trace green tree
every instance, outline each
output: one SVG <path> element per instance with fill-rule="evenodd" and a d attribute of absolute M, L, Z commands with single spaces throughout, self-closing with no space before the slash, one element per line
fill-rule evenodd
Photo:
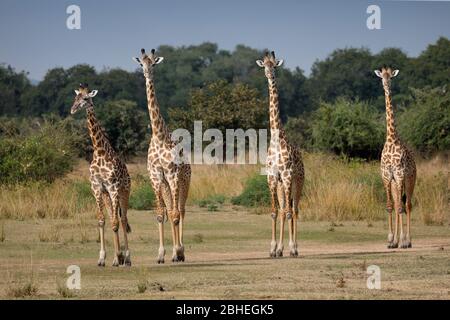
<path fill-rule="evenodd" d="M 422 88 L 427 86 L 432 87 L 436 87 L 446 85 L 450 83 L 450 40 L 444 37 L 440 37 L 436 43 L 428 46 L 417 58 L 412 60 L 411 71 L 411 85 L 416 88 Z"/>
<path fill-rule="evenodd" d="M 331 151 L 339 155 L 345 155 L 351 157 L 357 157 L 370 159 L 377 158 L 381 151 L 384 140 L 384 130 L 380 119 L 380 115 L 375 109 L 364 102 L 358 101 L 353 101 L 343 98 L 338 98 L 334 104 L 328 103 L 322 103 L 317 111 L 313 114 L 312 129 L 312 136 L 314 147 L 322 150 Z"/>
<path fill-rule="evenodd" d="M 220 130 L 225 134 L 225 129 L 240 128 L 245 130 L 251 128 L 266 128 L 268 123 L 267 108 L 267 104 L 264 100 L 260 98 L 257 91 L 244 84 L 229 84 L 224 80 L 220 80 L 209 85 L 202 89 L 196 89 L 191 92 L 189 104 L 186 110 L 178 109 L 174 108 L 169 110 L 170 120 L 170 124 L 173 129 L 178 128 L 186 128 L 192 132 L 194 120 L 203 120 L 203 129 L 212 128 L 216 128 Z"/>
<path fill-rule="evenodd" d="M 285 130 L 287 135 L 290 142 L 303 149 L 310 149 L 312 146 L 312 135 L 311 137 L 312 132 L 310 116 L 306 114 L 300 117 L 290 117 L 287 122 L 285 126 Z"/>
<path fill-rule="evenodd" d="M 5 66 L 0 64 L 0 115 L 14 115 L 18 113 L 22 107 L 21 97 L 30 87 L 30 83 L 27 77 L 26 73 L 22 72 L 18 73 L 10 66 Z"/>
<path fill-rule="evenodd" d="M 373 72 L 373 57 L 369 50 L 364 48 L 359 49 L 355 48 L 349 48 L 347 49 L 338 49 L 334 51 L 323 61 L 318 61 L 313 64 L 309 85 L 312 94 L 316 101 L 320 100 L 333 102 L 340 96 L 346 97 L 351 99 L 368 100 L 375 98 L 377 95 L 379 83 L 375 79 Z"/>
<path fill-rule="evenodd" d="M 147 113 L 138 109 L 135 102 L 126 100 L 119 100 L 115 101 L 109 101 L 96 107 L 96 113 L 101 124 L 104 128 L 112 145 L 117 152 L 125 156 L 134 155 L 141 151 L 146 151 L 150 140 L 148 133 L 147 126 L 149 122 Z"/>
<path fill-rule="evenodd" d="M 400 115 L 399 120 L 399 129 L 402 137 L 416 149 L 424 153 L 431 153 L 448 150 L 450 149 L 450 94 L 447 88 L 424 89 L 414 89 L 415 102 Z"/>

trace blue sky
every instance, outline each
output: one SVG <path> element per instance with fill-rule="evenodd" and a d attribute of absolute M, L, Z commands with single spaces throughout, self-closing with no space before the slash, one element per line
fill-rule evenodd
<path fill-rule="evenodd" d="M 288 68 L 300 67 L 308 74 L 315 60 L 325 58 L 333 49 L 348 47 L 367 47 L 375 53 L 386 47 L 399 47 L 411 56 L 415 56 L 441 36 L 450 37 L 450 1 L 374 1 L 358 0 L 260 1 L 168 0 L 131 0 L 127 1 L 85 0 L 0 0 L 0 63 L 10 64 L 17 69 L 30 72 L 30 78 L 40 80 L 48 69 L 58 66 L 68 67 L 78 63 L 88 63 L 100 70 L 105 67 L 118 67 L 133 71 L 136 66 L 130 57 L 138 54 L 141 47 L 149 49 L 164 44 L 177 46 L 196 44 L 208 41 L 217 43 L 221 49 L 232 50 L 238 43 L 261 49 L 268 48 L 276 51 L 278 57 L 283 58 Z M 70 30 L 66 28 L 66 9 L 71 3 L 81 7 L 81 30 Z M 369 30 L 366 26 L 366 9 L 371 3 L 381 7 L 381 30 Z"/>

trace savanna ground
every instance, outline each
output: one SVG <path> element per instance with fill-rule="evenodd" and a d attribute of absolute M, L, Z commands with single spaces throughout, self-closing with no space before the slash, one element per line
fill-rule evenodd
<path fill-rule="evenodd" d="M 99 248 L 98 237 L 92 202 L 89 197 L 79 203 L 83 192 L 73 187 L 86 182 L 87 164 L 83 162 L 67 177 L 50 185 L 34 185 L 2 190 L 0 202 L 0 298 L 14 298 L 53 299 L 69 298 L 80 299 L 371 299 L 450 299 L 450 232 L 447 183 L 448 162 L 437 159 L 418 163 L 418 178 L 413 214 L 412 240 L 414 248 L 390 250 L 386 248 L 387 231 L 383 192 L 380 188 L 378 164 L 341 161 L 324 155 L 304 154 L 308 178 L 301 207 L 301 219 L 299 223 L 299 258 L 269 259 L 270 221 L 268 208 L 259 206 L 248 208 L 230 204 L 229 198 L 240 194 L 245 187 L 245 181 L 259 171 L 257 166 L 194 167 L 185 230 L 186 263 L 171 263 L 170 227 L 166 225 L 166 262 L 163 266 L 156 263 L 158 244 L 157 226 L 154 213 L 150 210 L 130 210 L 129 218 L 133 231 L 129 236 L 133 267 L 112 268 L 112 232 L 107 228 L 107 265 L 104 269 L 96 266 Z M 65 289 L 66 267 L 74 264 L 81 267 L 81 290 L 73 292 Z M 381 270 L 381 290 L 369 290 L 366 286 L 367 277 L 366 270 L 369 265 L 378 265 Z M 145 163 L 139 160 L 129 166 L 135 184 L 145 172 Z M 228 200 L 215 203 L 210 199 L 221 196 Z M 289 253 L 285 241 L 285 257 Z M 206 199 L 207 206 L 200 203 Z"/>

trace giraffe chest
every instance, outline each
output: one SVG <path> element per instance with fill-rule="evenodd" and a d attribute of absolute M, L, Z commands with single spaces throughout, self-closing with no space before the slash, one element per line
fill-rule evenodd
<path fill-rule="evenodd" d="M 91 163 L 90 168 L 91 181 L 96 183 L 96 184 L 105 186 L 113 184 L 119 181 L 123 175 L 127 175 L 126 168 L 121 168 L 123 167 L 113 161 L 108 161 L 103 158 L 96 158 L 95 156 Z"/>
<path fill-rule="evenodd" d="M 293 163 L 291 158 L 293 158 L 289 156 L 289 151 L 278 144 L 273 144 L 271 143 L 269 147 L 266 162 L 266 166 L 269 175 L 278 175 L 283 173 L 292 171 Z"/>

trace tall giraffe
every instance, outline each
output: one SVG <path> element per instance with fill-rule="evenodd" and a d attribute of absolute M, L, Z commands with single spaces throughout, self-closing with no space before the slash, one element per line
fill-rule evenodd
<path fill-rule="evenodd" d="M 380 70 L 375 70 L 375 74 L 382 79 L 382 83 L 385 94 L 386 116 L 386 124 L 387 130 L 386 139 L 381 157 L 381 173 L 387 198 L 387 206 L 389 230 L 388 237 L 388 248 L 398 248 L 400 239 L 400 248 L 408 248 L 412 247 L 410 234 L 411 202 L 415 184 L 416 176 L 416 166 L 414 160 L 413 154 L 400 139 L 397 133 L 394 116 L 393 107 L 391 103 L 391 94 L 390 87 L 392 78 L 398 75 L 399 71 L 384 67 Z M 406 236 L 403 231 L 403 220 L 404 206 L 406 204 L 407 225 Z M 392 227 L 392 217 L 393 205 L 396 214 L 395 225 L 394 233 Z M 400 225 L 400 236 L 398 233 Z"/>
<path fill-rule="evenodd" d="M 179 158 L 179 154 L 175 152 L 176 143 L 172 140 L 168 129 L 161 114 L 155 91 L 155 86 L 153 76 L 153 71 L 155 66 L 163 61 L 164 57 L 158 57 L 153 48 L 148 56 L 144 49 L 141 49 L 141 58 L 133 58 L 142 68 L 146 83 L 146 92 L 152 132 L 151 140 L 149 145 L 147 166 L 152 186 L 155 192 L 156 198 L 156 206 L 160 243 L 157 262 L 164 263 L 165 250 L 164 247 L 164 216 L 168 216 L 171 224 L 173 243 L 173 249 L 172 262 L 185 261 L 183 239 L 183 225 L 185 214 L 185 205 L 188 195 L 191 173 L 190 165 L 185 161 Z"/>
<path fill-rule="evenodd" d="M 94 106 L 92 99 L 98 93 L 97 89 L 90 92 L 87 84 L 80 84 L 79 90 L 75 90 L 76 96 L 71 111 L 71 115 L 84 108 L 85 108 L 87 113 L 87 123 L 94 150 L 93 155 L 93 159 L 90 165 L 90 175 L 91 187 L 95 197 L 97 205 L 97 214 L 100 237 L 100 251 L 99 255 L 98 266 L 105 266 L 106 251 L 105 251 L 104 228 L 105 221 L 104 212 L 105 206 L 109 214 L 114 234 L 114 240 L 115 256 L 113 262 L 113 266 L 118 266 L 122 264 L 127 266 L 131 266 L 131 259 L 129 250 L 127 233 L 132 232 L 127 217 L 127 213 L 131 182 L 127 169 L 125 164 L 114 150 L 104 132 L 95 115 Z M 124 238 L 124 254 L 121 252 L 118 229 L 120 217 Z"/>
<path fill-rule="evenodd" d="M 268 181 L 271 197 L 272 237 L 270 251 L 270 257 L 283 257 L 283 241 L 285 218 L 288 218 L 289 232 L 289 241 L 290 255 L 294 257 L 298 256 L 297 243 L 297 230 L 298 208 L 304 181 L 304 168 L 300 151 L 288 142 L 286 135 L 281 123 L 279 112 L 279 99 L 277 86 L 275 78 L 275 69 L 283 64 L 283 60 L 276 60 L 274 50 L 270 55 L 267 51 L 263 59 L 255 61 L 259 67 L 264 68 L 265 74 L 268 80 L 269 94 L 269 104 L 270 126 L 271 135 L 266 164 L 267 169 Z M 278 245 L 276 241 L 276 233 L 277 217 L 280 213 L 280 231 Z"/>

